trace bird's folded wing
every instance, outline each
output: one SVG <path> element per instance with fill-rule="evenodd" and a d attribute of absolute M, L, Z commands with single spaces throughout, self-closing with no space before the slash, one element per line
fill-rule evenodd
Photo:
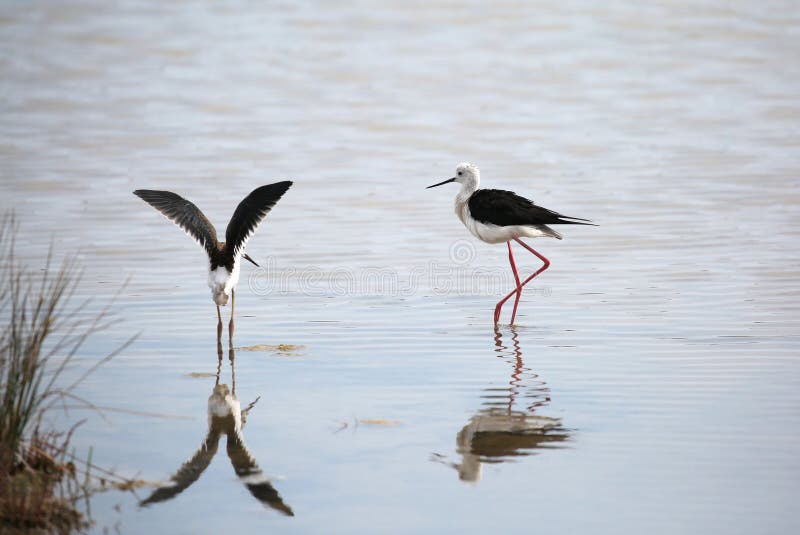
<path fill-rule="evenodd" d="M 150 504 L 164 501 L 172 498 L 183 491 L 195 482 L 209 465 L 217 451 L 220 434 L 216 431 L 210 431 L 200 448 L 194 454 L 190 459 L 186 461 L 170 479 L 169 483 L 158 488 L 147 498 L 139 503 L 142 507 Z"/>
<path fill-rule="evenodd" d="M 216 232 L 213 226 L 196 205 L 176 194 L 168 191 L 150 190 L 137 190 L 133 193 L 155 208 L 165 216 L 180 227 L 204 248 L 210 256 L 214 255 L 218 245 Z"/>
<path fill-rule="evenodd" d="M 573 224 L 592 224 L 584 219 L 567 216 L 537 205 L 533 201 L 509 191 L 492 189 L 483 189 L 475 192 L 470 198 L 468 205 L 472 217 L 481 222 L 503 226 L 518 225 Z"/>
<path fill-rule="evenodd" d="M 258 225 L 290 187 L 293 183 L 290 181 L 284 181 L 259 187 L 250 193 L 237 207 L 226 229 L 226 249 L 235 257 L 242 253 L 248 241 L 255 231 Z"/>

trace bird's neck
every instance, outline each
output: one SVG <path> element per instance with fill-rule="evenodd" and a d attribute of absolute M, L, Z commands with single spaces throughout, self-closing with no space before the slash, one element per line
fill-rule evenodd
<path fill-rule="evenodd" d="M 479 180 L 471 180 L 462 184 L 459 192 L 456 197 L 456 201 L 458 204 L 462 204 L 468 201 L 469 197 L 478 189 L 479 185 Z"/>
<path fill-rule="evenodd" d="M 469 214 L 468 206 L 468 202 L 471 196 L 477 189 L 479 183 L 470 181 L 466 183 L 462 184 L 461 188 L 455 199 L 455 212 L 458 218 L 466 225 Z"/>

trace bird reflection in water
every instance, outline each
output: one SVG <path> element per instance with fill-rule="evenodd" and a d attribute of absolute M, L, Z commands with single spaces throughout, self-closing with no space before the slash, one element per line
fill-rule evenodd
<path fill-rule="evenodd" d="M 457 470 L 462 481 L 477 483 L 482 478 L 482 463 L 499 463 L 511 460 L 515 457 L 535 454 L 537 449 L 557 447 L 570 438 L 568 431 L 562 427 L 561 419 L 536 414 L 537 410 L 550 403 L 549 389 L 530 368 L 525 367 L 517 331 L 510 326 L 511 347 L 504 345 L 501 331 L 497 327 L 494 335 L 496 356 L 511 365 L 511 373 L 507 387 L 493 387 L 484 389 L 483 406 L 457 434 L 457 454 L 461 457 L 460 462 L 448 462 L 445 456 L 434 454 L 433 459 Z"/>
<path fill-rule="evenodd" d="M 260 398 L 257 398 L 243 410 L 236 393 L 234 350 L 230 349 L 230 357 L 232 390 L 225 384 L 220 384 L 220 376 L 222 365 L 222 354 L 220 353 L 215 383 L 208 401 L 208 430 L 201 446 L 178 470 L 170 479 L 168 483 L 158 488 L 147 498 L 139 504 L 143 506 L 171 499 L 185 490 L 196 481 L 210 464 L 218 449 L 218 444 L 223 434 L 227 437 L 227 453 L 236 474 L 252 495 L 263 504 L 288 516 L 294 516 L 292 509 L 286 505 L 278 492 L 273 486 L 245 445 L 242 431 L 245 424 L 247 415 Z"/>

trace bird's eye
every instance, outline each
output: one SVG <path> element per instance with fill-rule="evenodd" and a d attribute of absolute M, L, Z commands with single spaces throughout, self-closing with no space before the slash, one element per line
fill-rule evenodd
<path fill-rule="evenodd" d="M 458 176 L 462 176 L 463 174 L 464 173 L 460 171 L 456 174 L 458 174 Z"/>

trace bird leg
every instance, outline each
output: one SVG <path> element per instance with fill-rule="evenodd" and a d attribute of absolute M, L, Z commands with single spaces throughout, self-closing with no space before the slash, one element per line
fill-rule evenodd
<path fill-rule="evenodd" d="M 222 357 L 222 341 L 221 339 L 223 326 L 222 321 L 220 309 L 219 305 L 217 305 L 218 320 L 217 333 L 217 347 L 218 353 L 220 360 Z"/>
<path fill-rule="evenodd" d="M 509 260 L 516 283 L 515 289 L 509 296 L 516 293 L 516 295 L 511 323 L 513 324 L 521 294 L 521 283 L 515 263 L 512 249 L 510 241 L 507 243 L 509 255 Z M 499 322 L 502 306 L 508 298 L 508 296 L 496 305 L 494 319 L 495 325 Z"/>
<path fill-rule="evenodd" d="M 518 287 L 503 298 L 496 306 L 494 319 L 495 324 L 499 323 L 500 311 L 504 303 L 512 296 L 516 294 L 519 296 L 523 287 L 550 266 L 550 261 L 545 257 L 523 242 L 519 238 L 514 238 L 514 240 L 530 252 L 539 258 L 543 262 L 543 266 L 541 267 L 522 282 Z M 512 316 L 512 324 L 514 318 Z"/>
<path fill-rule="evenodd" d="M 530 280 L 545 270 L 550 266 L 550 261 L 545 257 L 532 248 L 524 242 L 518 238 L 514 238 L 514 240 L 540 259 L 544 265 L 536 272 L 528 278 L 528 282 Z M 527 280 L 523 285 L 527 283 Z"/>
<path fill-rule="evenodd" d="M 494 320 L 496 326 L 498 324 L 503 304 L 511 297 L 509 296 L 516 294 L 513 313 L 512 316 L 511 324 L 513 324 L 521 294 L 521 283 L 513 256 L 513 252 L 510 241 L 507 243 L 509 255 L 509 260 L 516 283 L 515 290 L 499 302 L 497 304 L 495 309 Z"/>
<path fill-rule="evenodd" d="M 511 321 L 511 325 L 513 325 L 515 318 L 522 291 L 520 279 L 517 271 L 512 251 L 511 243 L 507 242 L 509 253 L 509 258 L 510 262 L 517 286 L 518 290 L 516 295 L 515 300 Z"/>
<path fill-rule="evenodd" d="M 229 349 L 233 351 L 234 318 L 234 308 L 235 296 L 235 292 L 232 288 L 231 293 L 231 317 L 229 323 Z"/>

